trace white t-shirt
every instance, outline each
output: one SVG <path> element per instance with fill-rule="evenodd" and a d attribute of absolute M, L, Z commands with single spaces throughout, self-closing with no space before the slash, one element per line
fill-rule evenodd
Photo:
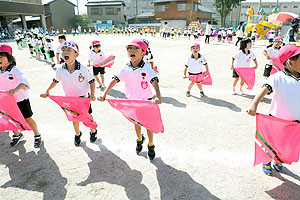
<path fill-rule="evenodd" d="M 88 57 L 88 61 L 92 62 L 92 64 L 97 64 L 104 61 L 106 58 L 106 57 L 103 51 L 100 50 L 97 54 L 94 50 L 92 50 L 89 55 Z"/>
<path fill-rule="evenodd" d="M 75 67 L 74 71 L 69 71 L 66 66 L 65 63 L 60 66 L 57 70 L 56 73 L 56 77 L 52 80 L 55 82 L 62 82 L 62 86 L 66 96 L 71 97 L 76 97 L 83 96 L 87 97 L 90 90 L 90 84 L 94 82 L 95 80 L 93 76 L 90 72 L 87 67 L 83 65 L 76 61 Z"/>
<path fill-rule="evenodd" d="M 204 56 L 200 54 L 198 54 L 198 59 L 195 59 L 192 53 L 191 57 L 188 58 L 186 63 L 186 67 L 188 67 L 188 72 L 191 73 L 195 74 L 200 73 L 203 71 L 203 65 L 206 65 L 207 63 L 207 62 Z"/>
<path fill-rule="evenodd" d="M 123 68 L 118 75 L 115 75 L 114 78 L 118 81 L 124 81 L 125 85 L 126 95 L 128 99 L 138 99 L 145 100 L 152 97 L 153 95 L 151 90 L 151 86 L 153 81 L 158 79 L 155 73 L 148 63 L 147 65 L 142 59 L 138 67 L 133 69 L 130 63 L 124 66 Z"/>
<path fill-rule="evenodd" d="M 47 49 L 49 50 L 53 50 L 53 46 L 51 42 L 48 42 L 47 45 Z"/>
<path fill-rule="evenodd" d="M 24 101 L 22 100 L 28 99 L 28 94 L 29 84 L 27 80 L 21 72 L 16 66 L 10 65 L 6 70 L 2 72 L 0 66 L 0 90 L 3 90 L 8 91 L 12 89 L 14 89 L 21 83 L 23 83 L 27 85 L 27 87 L 25 87 L 14 94 L 14 96 L 17 102 Z"/>
<path fill-rule="evenodd" d="M 234 61 L 235 59 L 234 66 L 235 68 L 239 68 L 242 67 L 246 68 L 251 67 L 251 60 L 256 60 L 256 58 L 254 54 L 251 50 L 249 50 L 249 54 L 247 55 L 246 55 L 244 50 L 240 50 L 238 53 L 233 56 Z"/>
<path fill-rule="evenodd" d="M 212 31 L 212 26 L 209 24 L 206 25 L 205 35 L 211 35 Z"/>
<path fill-rule="evenodd" d="M 278 55 L 279 49 L 278 49 L 274 47 L 269 47 L 271 48 L 267 48 L 265 51 L 271 58 L 275 57 Z M 273 65 L 273 63 L 272 59 L 269 60 L 268 59 L 266 64 L 271 65 Z"/>
<path fill-rule="evenodd" d="M 274 97 L 273 97 L 269 111 L 270 114 L 278 118 L 289 120 L 300 120 L 300 103 L 299 105 L 300 99 L 300 79 L 293 76 L 288 70 L 284 69 L 284 70 L 270 76 L 266 81 L 264 85 L 268 88 L 270 92 L 274 92 Z"/>
<path fill-rule="evenodd" d="M 26 39 L 28 44 L 32 44 L 32 38 L 28 37 Z"/>

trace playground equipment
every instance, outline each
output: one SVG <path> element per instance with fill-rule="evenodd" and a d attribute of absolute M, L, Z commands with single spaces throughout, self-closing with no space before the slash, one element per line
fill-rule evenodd
<path fill-rule="evenodd" d="M 277 29 L 277 26 L 266 21 L 266 16 L 262 8 L 261 10 L 260 10 L 258 15 L 254 15 L 254 13 L 253 8 L 249 8 L 247 12 L 249 16 L 248 15 L 248 20 L 247 25 L 245 29 L 245 33 L 247 33 L 247 34 L 254 31 L 256 28 L 256 33 L 260 35 L 259 39 L 263 39 L 268 32 L 269 31 L 273 28 Z"/>

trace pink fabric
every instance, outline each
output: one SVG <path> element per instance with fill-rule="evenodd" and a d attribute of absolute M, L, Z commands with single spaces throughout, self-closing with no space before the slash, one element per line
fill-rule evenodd
<path fill-rule="evenodd" d="M 164 127 L 162 122 L 160 110 L 158 105 L 151 101 L 138 100 L 116 99 L 106 99 L 112 107 L 118 110 L 130 121 L 135 124 L 138 124 L 143 126 L 148 129 L 149 129 L 155 133 L 164 132 Z"/>
<path fill-rule="evenodd" d="M 27 123 L 18 107 L 17 103 L 13 95 L 8 94 L 6 91 L 0 91 L 0 132 L 9 131 L 16 131 L 21 130 L 19 131 L 28 130 L 32 130 L 32 129 Z"/>
<path fill-rule="evenodd" d="M 197 75 L 195 75 L 188 76 L 186 77 L 190 79 L 190 80 L 195 82 L 199 84 L 210 85 L 212 85 L 212 79 L 209 72 L 206 71 L 201 74 Z"/>
<path fill-rule="evenodd" d="M 252 90 L 255 82 L 255 68 L 251 67 L 253 68 L 244 68 L 240 67 L 242 68 L 234 68 L 237 73 L 239 76 L 247 85 L 248 86 L 247 89 Z"/>
<path fill-rule="evenodd" d="M 96 67 L 100 67 L 105 68 L 103 67 L 108 67 L 110 68 L 114 63 L 115 56 L 113 55 L 110 56 L 100 63 L 93 65 L 92 66 Z"/>
<path fill-rule="evenodd" d="M 159 72 L 156 65 L 155 67 L 154 65 L 153 69 L 156 74 L 160 73 Z"/>
<path fill-rule="evenodd" d="M 71 97 L 57 96 L 53 96 L 49 95 L 49 98 L 53 100 L 55 102 L 62 108 L 66 115 L 69 121 L 74 121 L 83 122 L 84 125 L 90 128 L 95 129 L 97 128 L 97 124 L 92 118 L 88 112 L 91 100 L 89 99 L 91 98 Z"/>
<path fill-rule="evenodd" d="M 258 164 L 262 163 L 266 164 L 272 161 L 272 158 L 267 155 L 257 143 L 255 143 L 255 155 L 254 166 L 258 165 Z"/>
<path fill-rule="evenodd" d="M 271 148 L 270 148 L 266 145 L 264 146 L 271 156 L 276 162 L 281 162 L 289 164 L 293 162 L 298 162 L 300 153 L 300 123 L 279 119 L 274 117 L 261 114 L 256 114 L 256 131 L 263 139 Z M 262 155 L 267 153 L 263 151 L 257 150 L 260 148 L 256 148 L 255 153 L 255 164 L 264 163 L 268 161 L 265 155 Z M 276 154 L 272 153 L 271 147 L 275 152 Z M 255 138 L 259 138 L 258 134 Z M 264 141 L 258 140 L 262 143 Z"/>
<path fill-rule="evenodd" d="M 271 75 L 283 70 L 285 67 L 278 58 L 274 57 L 276 58 L 272 58 L 273 63 L 271 73 L 270 73 Z"/>

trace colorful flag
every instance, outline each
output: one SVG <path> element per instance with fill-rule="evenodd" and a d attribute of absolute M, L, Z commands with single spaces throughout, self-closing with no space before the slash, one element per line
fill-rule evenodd
<path fill-rule="evenodd" d="M 130 121 L 135 124 L 141 125 L 155 133 L 164 132 L 164 127 L 162 122 L 160 110 L 158 105 L 151 101 L 139 100 L 116 99 L 115 99 L 106 99 L 112 107 L 118 110 Z"/>
<path fill-rule="evenodd" d="M 104 68 L 105 67 L 109 67 L 110 69 L 111 65 L 115 64 L 114 63 L 115 57 L 116 56 L 112 55 L 110 56 L 103 61 L 103 62 L 93 65 L 92 66 L 96 67 L 100 67 Z"/>
<path fill-rule="evenodd" d="M 90 98 L 74 97 L 54 96 L 49 95 L 49 98 L 53 100 L 55 102 L 62 108 L 66 115 L 69 121 L 74 121 L 83 122 L 84 125 L 92 129 L 96 129 L 97 128 L 97 124 L 92 118 L 88 112 L 90 106 L 90 102 L 91 102 Z"/>
<path fill-rule="evenodd" d="M 254 166 L 260 163 L 268 163 L 273 159 L 279 163 L 285 163 L 290 164 L 299 160 L 300 150 L 300 123 L 285 120 L 274 117 L 261 114 L 256 114 L 256 134 L 255 155 L 255 159 Z"/>
<path fill-rule="evenodd" d="M 190 79 L 190 80 L 195 82 L 199 84 L 210 85 L 212 85 L 212 79 L 209 72 L 206 71 L 201 74 L 197 75 L 195 75 L 188 76 L 186 77 Z"/>
<path fill-rule="evenodd" d="M 27 123 L 18 107 L 17 103 L 13 95 L 9 94 L 5 91 L 0 91 L 0 132 L 8 131 L 12 130 L 13 131 L 33 130 L 32 129 Z"/>
<path fill-rule="evenodd" d="M 234 68 L 237 73 L 239 76 L 247 85 L 248 86 L 247 89 L 252 90 L 255 82 L 255 68 L 253 67 L 249 67 L 245 68 L 241 67 L 239 68 Z"/>

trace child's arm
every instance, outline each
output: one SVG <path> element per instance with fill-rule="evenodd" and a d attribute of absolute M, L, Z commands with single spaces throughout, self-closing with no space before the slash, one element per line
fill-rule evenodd
<path fill-rule="evenodd" d="M 94 96 L 95 92 L 95 82 L 94 80 L 91 84 L 90 82 L 90 87 L 91 93 L 90 97 L 92 101 L 95 101 L 96 99 L 95 94 Z"/>
<path fill-rule="evenodd" d="M 153 59 L 150 63 L 152 69 L 153 69 L 154 65 Z"/>
<path fill-rule="evenodd" d="M 20 90 L 28 86 L 26 85 L 28 84 L 22 83 L 21 83 L 14 89 L 12 89 L 7 92 L 10 94 L 14 94 Z"/>
<path fill-rule="evenodd" d="M 271 58 L 265 50 L 263 53 L 265 57 L 266 55 L 267 60 L 270 60 Z"/>
<path fill-rule="evenodd" d="M 269 93 L 269 89 L 268 88 L 264 86 L 255 97 L 251 104 L 250 105 L 247 111 L 248 114 L 252 116 L 255 116 L 256 114 L 257 107 L 259 103 L 264 97 L 265 95 Z"/>
<path fill-rule="evenodd" d="M 184 73 L 184 78 L 183 76 L 184 79 L 187 78 L 186 75 L 188 68 L 189 67 L 185 66 Z"/>
<path fill-rule="evenodd" d="M 104 101 L 108 92 L 119 82 L 117 80 L 113 79 L 106 90 L 103 96 L 100 96 L 96 99 L 99 101 Z"/>
<path fill-rule="evenodd" d="M 159 81 L 155 80 L 152 82 L 152 86 L 154 87 L 156 93 L 155 102 L 157 104 L 161 104 L 162 102 L 160 91 L 159 87 L 158 82 Z"/>
<path fill-rule="evenodd" d="M 258 65 L 256 58 L 254 61 L 255 65 L 255 69 L 257 69 Z"/>
<path fill-rule="evenodd" d="M 206 64 L 205 67 L 207 72 L 209 72 L 208 64 Z"/>
<path fill-rule="evenodd" d="M 57 64 L 60 64 L 59 53 L 56 54 Z"/>
<path fill-rule="evenodd" d="M 87 67 L 88 67 L 92 66 L 90 65 L 90 61 L 88 59 L 88 63 Z"/>
<path fill-rule="evenodd" d="M 42 94 L 39 96 L 45 98 L 49 95 L 49 91 L 54 88 L 57 84 L 54 80 L 44 94 Z"/>
<path fill-rule="evenodd" d="M 232 61 L 231 70 L 235 69 L 234 68 L 234 59 L 232 57 Z"/>

